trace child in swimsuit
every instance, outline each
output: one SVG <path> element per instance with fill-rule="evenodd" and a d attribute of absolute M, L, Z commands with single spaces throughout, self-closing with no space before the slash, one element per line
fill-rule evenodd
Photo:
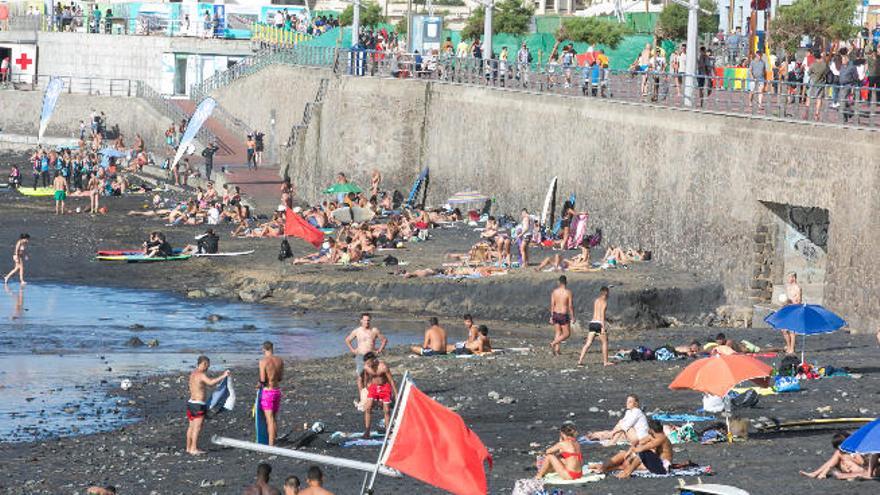
<path fill-rule="evenodd" d="M 545 456 L 537 474 L 535 479 L 541 479 L 547 474 L 553 472 L 557 473 L 561 479 L 572 480 L 580 479 L 583 475 L 583 458 L 580 446 L 577 440 L 577 431 L 573 424 L 568 423 L 563 425 L 560 429 L 560 440 L 556 444 L 545 451 Z"/>

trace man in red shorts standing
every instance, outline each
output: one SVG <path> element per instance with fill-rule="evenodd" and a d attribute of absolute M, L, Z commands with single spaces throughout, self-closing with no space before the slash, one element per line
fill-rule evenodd
<path fill-rule="evenodd" d="M 190 374 L 189 382 L 190 398 L 187 402 L 186 414 L 189 421 L 186 437 L 186 452 L 192 455 L 199 455 L 205 452 L 198 449 L 198 439 L 208 408 L 206 400 L 207 396 L 207 387 L 217 385 L 221 380 L 230 375 L 228 370 L 215 378 L 208 378 L 207 371 L 211 363 L 207 356 L 202 355 L 197 358 L 197 368 Z"/>
<path fill-rule="evenodd" d="M 378 358 L 374 352 L 368 352 L 364 357 L 363 383 L 367 384 L 368 390 L 367 399 L 364 405 L 365 429 L 364 434 L 364 438 L 370 438 L 371 418 L 371 412 L 374 401 L 381 402 L 383 408 L 386 430 L 390 423 L 391 403 L 393 399 L 397 394 L 397 388 L 389 369 L 387 365 Z"/>
<path fill-rule="evenodd" d="M 274 445 L 277 434 L 277 415 L 280 405 L 282 395 L 279 385 L 283 378 L 284 364 L 282 359 L 274 355 L 274 344 L 267 340 L 262 346 L 264 356 L 259 363 L 260 388 L 262 386 L 262 393 L 260 403 L 260 408 L 265 413 L 268 437 L 268 445 Z"/>

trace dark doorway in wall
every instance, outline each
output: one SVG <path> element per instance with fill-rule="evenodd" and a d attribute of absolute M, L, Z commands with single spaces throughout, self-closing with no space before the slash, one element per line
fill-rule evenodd
<path fill-rule="evenodd" d="M 796 273 L 803 292 L 804 303 L 823 304 L 828 250 L 828 235 L 830 224 L 829 210 L 822 208 L 767 202 L 761 202 L 768 209 L 768 239 L 773 238 L 771 249 L 768 254 L 772 257 L 770 265 L 769 281 L 772 285 L 772 299 L 775 303 L 784 292 L 787 274 Z"/>

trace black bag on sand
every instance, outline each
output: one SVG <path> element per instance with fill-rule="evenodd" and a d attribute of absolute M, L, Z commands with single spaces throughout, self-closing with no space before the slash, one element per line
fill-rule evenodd
<path fill-rule="evenodd" d="M 756 406 L 759 400 L 759 396 L 756 391 L 752 389 L 748 389 L 731 400 L 731 405 L 735 408 L 750 408 Z"/>
<path fill-rule="evenodd" d="M 293 257 L 293 254 L 289 243 L 287 239 L 283 239 L 281 242 L 280 251 L 278 257 L 279 261 L 283 261 L 286 259 Z"/>
<path fill-rule="evenodd" d="M 399 260 L 396 257 L 389 255 L 383 259 L 383 265 L 386 266 L 396 266 L 399 264 Z"/>
<path fill-rule="evenodd" d="M 778 375 L 783 376 L 793 376 L 797 375 L 798 369 L 800 366 L 800 359 L 795 355 L 786 355 L 782 360 L 779 366 L 778 371 Z"/>

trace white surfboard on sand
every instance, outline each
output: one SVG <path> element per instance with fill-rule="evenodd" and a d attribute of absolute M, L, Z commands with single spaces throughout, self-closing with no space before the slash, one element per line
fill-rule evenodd
<path fill-rule="evenodd" d="M 200 257 L 223 257 L 238 256 L 254 254 L 255 250 L 250 250 L 248 251 L 232 252 L 210 253 L 197 253 L 193 256 Z"/>
<path fill-rule="evenodd" d="M 680 493 L 690 492 L 694 494 L 707 495 L 749 495 L 749 492 L 736 487 L 726 485 L 714 484 L 702 484 L 685 485 L 679 486 Z"/>
<path fill-rule="evenodd" d="M 543 205 L 540 223 L 542 227 L 549 227 L 553 220 L 553 209 L 555 206 L 555 200 L 557 185 L 557 178 L 555 175 L 551 180 Z"/>

